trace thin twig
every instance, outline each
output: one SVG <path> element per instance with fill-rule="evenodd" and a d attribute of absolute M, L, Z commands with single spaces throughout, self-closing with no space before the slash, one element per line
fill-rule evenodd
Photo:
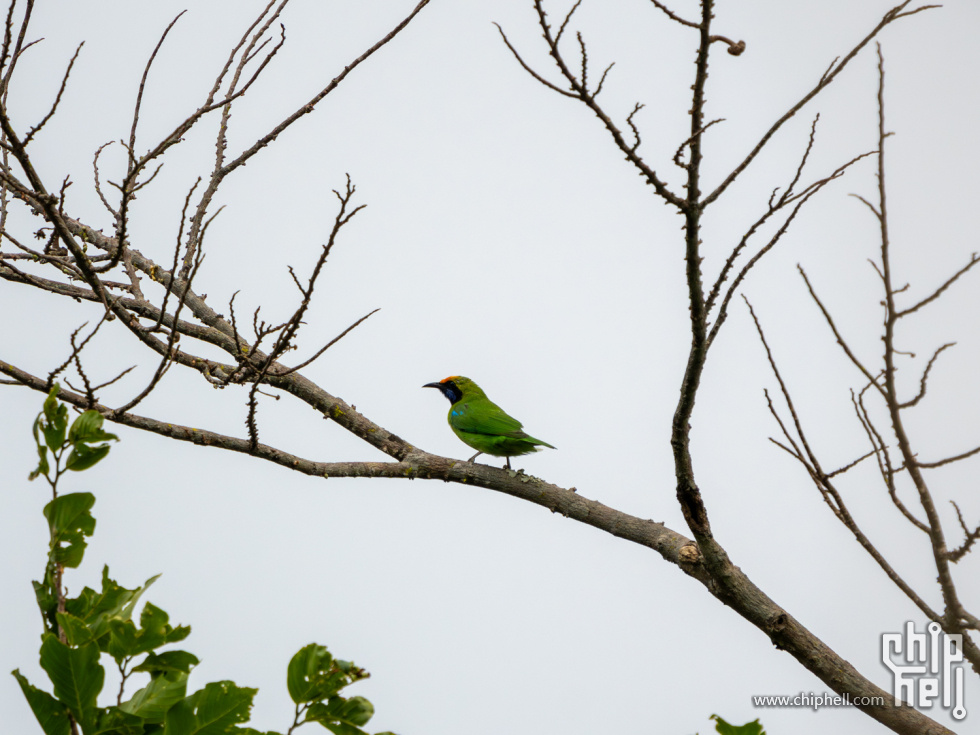
<path fill-rule="evenodd" d="M 968 263 L 947 280 L 929 296 L 917 303 L 913 306 L 895 313 L 896 318 L 901 318 L 913 313 L 940 297 L 944 291 L 950 287 L 958 278 L 973 268 L 980 260 L 977 253 L 973 253 Z"/>
<path fill-rule="evenodd" d="M 780 128 L 811 100 L 827 87 L 858 53 L 890 23 L 902 17 L 908 16 L 927 9 L 939 7 L 938 5 L 928 5 L 909 12 L 901 12 L 912 0 L 906 0 L 888 11 L 874 28 L 838 62 L 830 66 L 815 86 L 775 122 L 748 154 L 732 171 L 703 201 L 703 206 L 707 206 L 717 199 L 739 176 L 747 168 Z"/>
<path fill-rule="evenodd" d="M 835 337 L 837 342 L 850 360 L 864 375 L 868 380 L 872 387 L 874 387 L 884 396 L 885 390 L 871 373 L 857 357 L 843 338 L 838 329 L 831 315 L 817 295 L 802 266 L 797 265 L 797 268 L 803 278 L 809 292 L 811 296 L 819 308 Z"/>
<path fill-rule="evenodd" d="M 709 128 L 713 125 L 719 123 L 724 122 L 726 118 L 719 118 L 711 121 L 701 127 L 679 145 L 672 159 L 676 166 L 684 169 L 688 168 L 688 164 L 683 163 L 680 159 L 682 155 L 684 148 L 688 146 L 693 142 L 695 138 L 700 136 Z"/>
<path fill-rule="evenodd" d="M 922 462 L 916 459 L 913 460 L 913 464 L 918 468 L 933 469 L 971 457 L 980 453 L 980 447 L 976 447 L 963 453 L 932 462 Z"/>
<path fill-rule="evenodd" d="M 51 108 L 47 114 L 42 118 L 40 122 L 31 128 L 24 138 L 23 145 L 28 146 L 34 137 L 55 114 L 60 103 L 68 82 L 71 71 L 84 43 L 84 40 L 78 46 L 69 63 L 64 75 L 59 89 Z"/>
<path fill-rule="evenodd" d="M 870 457 L 874 456 L 875 452 L 873 450 L 841 467 L 826 474 L 829 479 L 845 473 Z"/>
<path fill-rule="evenodd" d="M 578 9 L 581 4 L 582 0 L 577 0 L 567 14 L 565 18 L 560 26 L 555 38 L 556 43 L 560 42 L 562 36 L 575 11 Z M 500 27 L 498 24 L 498 30 Z"/>
<path fill-rule="evenodd" d="M 915 397 L 903 403 L 899 404 L 899 408 L 903 409 L 912 407 L 918 404 L 920 400 L 924 397 L 926 393 L 928 376 L 938 356 L 945 350 L 955 345 L 957 343 L 946 343 L 939 347 L 934 353 L 928 362 L 920 380 L 920 387 L 919 391 Z"/>
<path fill-rule="evenodd" d="M 539 82 L 550 89 L 564 96 L 578 99 L 578 95 L 573 91 L 566 90 L 561 88 L 544 78 L 530 67 L 511 43 L 502 28 L 498 23 L 494 22 L 505 44 L 523 69 Z"/>
<path fill-rule="evenodd" d="M 780 375 L 773 356 L 765 339 L 764 333 L 751 305 L 746 298 L 747 304 L 765 350 L 771 368 L 778 382 L 785 401 L 792 415 L 796 431 L 804 451 L 800 451 L 773 407 L 767 391 L 766 396 L 769 403 L 770 411 L 777 419 L 784 434 L 792 444 L 795 451 L 790 450 L 779 442 L 772 441 L 798 459 L 807 471 L 825 502 L 834 514 L 851 532 L 859 543 L 897 587 L 930 619 L 937 620 L 940 616 L 925 601 L 897 572 L 860 528 L 848 509 L 842 497 L 831 481 L 831 476 L 823 471 L 818 460 L 811 450 L 800 423 L 790 395 Z"/>
<path fill-rule="evenodd" d="M 956 512 L 959 523 L 965 537 L 963 544 L 957 548 L 949 551 L 948 556 L 953 563 L 956 563 L 971 550 L 972 547 L 980 537 L 980 525 L 971 531 L 967 527 L 960 509 L 956 502 L 950 501 Z"/>
<path fill-rule="evenodd" d="M 331 347 L 355 328 L 375 313 L 381 309 L 376 308 L 356 321 L 331 340 L 311 357 L 298 365 L 280 374 L 285 375 L 295 372 L 307 366 L 313 362 Z"/>
<path fill-rule="evenodd" d="M 101 155 L 105 148 L 112 144 L 112 140 L 102 145 L 97 149 L 93 159 L 94 183 L 96 192 L 105 208 L 113 215 L 114 220 L 118 220 L 119 212 L 110 205 L 103 192 L 101 186 L 101 181 L 98 163 Z"/>
<path fill-rule="evenodd" d="M 771 215 L 790 203 L 795 205 L 780 226 L 766 244 L 759 249 L 741 268 L 727 290 L 718 309 L 717 315 L 708 335 L 707 344 L 710 347 L 727 317 L 728 306 L 742 282 L 757 263 L 778 244 L 808 200 L 828 184 L 843 175 L 847 169 L 872 153 L 865 153 L 857 156 L 839 167 L 829 175 L 812 183 L 798 194 L 791 194 L 789 188 L 775 207 L 769 210 L 753 224 L 730 255 L 720 273 L 705 303 L 706 314 L 711 307 L 736 260 L 748 241 Z"/>

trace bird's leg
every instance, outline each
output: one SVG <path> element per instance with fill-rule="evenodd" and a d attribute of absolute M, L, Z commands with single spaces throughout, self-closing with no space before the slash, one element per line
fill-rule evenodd
<path fill-rule="evenodd" d="M 510 470 L 511 468 L 510 464 L 509 457 L 506 457 L 506 469 Z"/>
<path fill-rule="evenodd" d="M 475 454 L 470 458 L 469 458 L 468 462 L 472 463 L 482 452 L 478 452 Z"/>

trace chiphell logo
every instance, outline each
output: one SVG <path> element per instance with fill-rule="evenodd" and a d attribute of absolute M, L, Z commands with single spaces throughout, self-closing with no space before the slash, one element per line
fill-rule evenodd
<path fill-rule="evenodd" d="M 882 635 L 881 650 L 882 662 L 893 673 L 893 690 L 896 706 L 904 701 L 917 708 L 928 709 L 940 701 L 942 707 L 951 711 L 951 716 L 958 721 L 964 719 L 967 713 L 963 700 L 964 682 L 962 634 L 945 635 L 938 623 L 930 622 L 926 628 L 927 632 L 916 632 L 912 621 L 906 623 L 903 633 L 886 633 Z"/>

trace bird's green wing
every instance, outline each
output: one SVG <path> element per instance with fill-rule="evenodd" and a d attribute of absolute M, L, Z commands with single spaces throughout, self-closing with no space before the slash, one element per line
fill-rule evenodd
<path fill-rule="evenodd" d="M 453 405 L 449 414 L 449 423 L 458 431 L 469 433 L 520 437 L 527 436 L 522 430 L 522 424 L 502 410 L 499 406 L 486 399 L 460 401 Z"/>

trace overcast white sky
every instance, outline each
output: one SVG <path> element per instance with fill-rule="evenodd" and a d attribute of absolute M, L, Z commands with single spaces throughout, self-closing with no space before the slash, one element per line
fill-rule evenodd
<path fill-rule="evenodd" d="M 453 374 L 468 375 L 537 436 L 559 447 L 515 462 L 534 475 L 686 533 L 675 498 L 668 432 L 688 343 L 679 218 L 652 196 L 587 109 L 542 87 L 517 66 L 491 22 L 499 22 L 540 72 L 555 80 L 530 0 L 433 0 L 408 29 L 225 185 L 197 287 L 221 310 L 235 290 L 240 315 L 261 304 L 269 322 L 287 317 L 297 297 L 286 267 L 309 268 L 325 240 L 347 172 L 365 205 L 335 246 L 300 343 L 305 356 L 374 307 L 382 310 L 304 372 L 390 430 L 429 451 L 464 458 L 470 454 L 445 425 L 446 401 L 420 385 Z M 434 482 L 314 480 L 256 460 L 119 429 L 122 440 L 99 468 L 69 479 L 63 491 L 94 491 L 98 524 L 84 567 L 66 577 L 71 591 L 97 583 L 103 563 L 128 587 L 162 572 L 148 598 L 194 630 L 184 647 L 202 658 L 191 685 L 224 679 L 259 688 L 252 726 L 285 731 L 293 715 L 283 679 L 290 655 L 313 640 L 373 672 L 357 689 L 378 708 L 369 728 L 411 735 L 569 733 L 708 733 L 712 712 L 738 724 L 759 717 L 770 733 L 885 732 L 856 709 L 754 709 L 750 696 L 828 692 L 827 687 L 702 588 L 652 552 L 492 491 Z M 765 591 L 881 687 L 891 687 L 879 655 L 880 636 L 920 617 L 827 510 L 800 467 L 767 440 L 777 431 L 761 391 L 775 384 L 740 300 L 712 353 L 693 420 L 695 469 L 718 538 L 738 565 Z M 957 0 L 886 29 L 889 188 L 896 281 L 911 281 L 909 303 L 934 289 L 977 249 L 977 3 Z M 862 356 L 872 362 L 879 352 L 875 222 L 850 193 L 875 196 L 874 162 L 871 158 L 820 194 L 779 247 L 744 283 L 827 468 L 845 464 L 867 451 L 847 390 L 860 384 L 809 299 L 794 266 L 802 263 Z M 127 136 L 138 78 L 156 39 L 184 2 L 39 2 L 30 38 L 46 38 L 26 55 L 8 105 L 23 130 L 44 113 L 76 44 L 86 41 L 58 116 L 34 143 L 37 167 L 51 188 L 72 176 L 67 212 L 101 228 L 111 224 L 91 190 L 91 159 L 98 145 Z M 708 88 L 708 118 L 726 118 L 705 139 L 707 191 L 737 163 L 773 121 L 879 20 L 889 2 L 719 2 L 714 31 L 748 43 L 741 58 L 715 48 Z M 676 188 L 682 178 L 669 159 L 685 136 L 696 37 L 641 0 L 585 1 L 577 17 L 596 70 L 616 60 L 604 94 L 607 109 L 621 121 L 639 99 L 644 156 Z M 287 42 L 265 76 L 233 110 L 230 145 L 235 152 L 294 110 L 409 12 L 415 0 L 296 0 L 284 14 Z M 869 47 L 830 90 L 785 128 L 753 172 L 709 210 L 703 246 L 709 274 L 796 168 L 814 113 L 822 113 L 810 178 L 876 146 L 876 58 Z M 35 456 L 29 429 L 43 396 L 0 386 L 4 491 L 0 516 L 0 672 L 20 668 L 37 685 L 47 684 L 37 664 L 39 622 L 30 582 L 44 572 L 46 487 L 25 481 Z M 927 356 L 943 342 L 959 342 L 934 369 L 929 401 L 908 415 L 922 458 L 937 458 L 979 445 L 975 275 L 906 326 L 899 344 L 915 354 L 900 375 L 911 392 Z M 176 25 L 149 78 L 137 148 L 147 149 L 201 103 L 230 46 L 265 2 L 197 1 Z M 0 281 L 0 358 L 41 375 L 66 357 L 66 334 L 98 313 Z M 210 169 L 215 119 L 188 136 L 136 204 L 131 242 L 147 256 L 169 263 L 187 187 Z M 901 520 L 869 464 L 843 484 L 852 510 L 882 550 L 931 603 L 939 604 L 925 538 Z M 173 370 L 139 413 L 242 436 L 246 394 Z M 261 440 L 316 461 L 385 458 L 287 398 L 261 404 Z M 101 335 L 86 364 L 97 381 L 137 362 L 143 367 L 101 397 L 111 405 L 138 392 L 153 366 L 119 328 Z M 960 540 L 948 500 L 957 499 L 969 523 L 980 519 L 974 471 L 968 463 L 931 476 L 954 545 Z M 37 726 L 12 677 L 0 677 L 0 718 L 5 732 L 35 732 Z M 956 567 L 966 605 L 980 606 L 976 554 Z M 967 692 L 967 733 L 980 716 L 980 689 L 973 678 Z M 103 163 L 104 176 L 118 181 L 119 148 Z M 670 7 L 693 19 L 698 3 L 678 0 Z M 39 220 L 19 221 L 25 239 Z M 569 5 L 551 2 L 553 20 Z"/>

